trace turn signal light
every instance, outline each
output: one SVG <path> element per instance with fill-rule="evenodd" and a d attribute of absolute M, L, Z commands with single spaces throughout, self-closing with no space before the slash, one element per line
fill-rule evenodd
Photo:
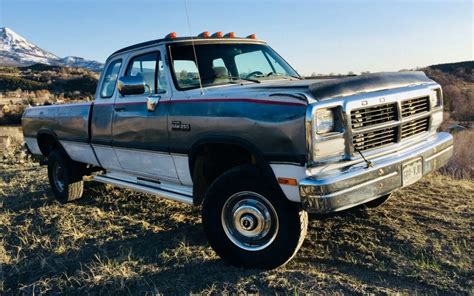
<path fill-rule="evenodd" d="M 235 33 L 234 32 L 230 32 L 225 35 L 224 36 L 224 37 L 229 38 L 235 38 Z"/>
<path fill-rule="evenodd" d="M 172 32 L 170 33 L 167 35 L 166 35 L 165 39 L 176 39 L 177 35 L 176 36 L 176 32 Z"/>
<path fill-rule="evenodd" d="M 198 35 L 199 38 L 208 38 L 210 37 L 210 33 L 207 31 L 205 31 Z"/>
<path fill-rule="evenodd" d="M 222 38 L 223 37 L 223 33 L 219 31 L 215 33 L 211 36 L 214 38 Z"/>
<path fill-rule="evenodd" d="M 256 34 L 252 34 L 250 35 L 249 35 L 245 38 L 253 39 L 257 39 Z"/>
<path fill-rule="evenodd" d="M 297 186 L 297 180 L 292 178 L 288 178 L 278 177 L 278 183 L 284 185 Z"/>

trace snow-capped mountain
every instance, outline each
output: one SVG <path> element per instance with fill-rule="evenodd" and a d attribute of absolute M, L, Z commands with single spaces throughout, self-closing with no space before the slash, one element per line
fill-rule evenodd
<path fill-rule="evenodd" d="M 102 71 L 103 64 L 96 61 L 88 60 L 78 57 L 69 56 L 64 58 L 61 58 L 47 51 L 40 48 L 12 30 L 6 27 L 4 28 L 0 28 L 0 66 L 26 66 L 38 63 L 52 65 L 56 65 L 78 67 L 88 68 L 94 71 Z"/>
<path fill-rule="evenodd" d="M 72 56 L 69 56 L 59 59 L 59 61 L 61 64 L 73 67 L 77 67 L 86 68 L 90 69 L 94 71 L 101 71 L 104 65 L 101 63 L 93 60 L 89 60 L 79 57 Z"/>

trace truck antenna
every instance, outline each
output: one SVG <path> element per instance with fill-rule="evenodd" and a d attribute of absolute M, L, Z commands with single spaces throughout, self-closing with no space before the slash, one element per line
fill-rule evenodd
<path fill-rule="evenodd" d="M 193 33 L 192 33 L 190 20 L 188 11 L 187 4 L 186 0 L 183 0 L 185 8 L 186 15 L 189 32 L 191 37 L 191 41 L 193 50 L 194 58 L 196 64 L 197 70 L 198 79 L 201 93 L 202 96 L 204 93 L 203 89 L 202 84 L 197 57 L 194 41 Z"/>

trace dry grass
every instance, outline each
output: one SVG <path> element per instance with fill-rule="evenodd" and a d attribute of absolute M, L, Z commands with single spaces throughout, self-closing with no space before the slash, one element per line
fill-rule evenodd
<path fill-rule="evenodd" d="M 454 153 L 453 157 L 446 166 L 442 168 L 442 172 L 455 178 L 462 179 L 474 179 L 474 158 L 473 154 L 474 140 L 474 130 L 471 129 L 463 131 L 454 134 Z"/>
<path fill-rule="evenodd" d="M 160 294 L 274 293 L 289 294 L 303 293 L 320 294 L 474 294 L 472 240 L 474 181 L 467 179 L 457 179 L 439 174 L 430 175 L 417 184 L 398 192 L 381 208 L 367 212 L 349 212 L 336 215 L 313 217 L 306 240 L 297 256 L 286 266 L 271 271 L 245 270 L 232 267 L 222 262 L 207 244 L 200 223 L 200 210 L 147 195 L 90 182 L 86 183 L 85 198 L 75 203 L 62 206 L 54 200 L 47 181 L 46 169 L 26 159 L 20 161 L 9 158 L 0 159 L 0 295 L 31 294 Z M 472 174 L 472 159 L 469 152 L 473 144 L 473 131 L 458 133 L 455 140 L 455 158 L 443 172 L 457 177 L 464 176 L 452 168 L 465 168 L 469 160 Z M 2 128 L 0 132 L 14 134 L 14 130 Z"/>
<path fill-rule="evenodd" d="M 472 181 L 452 179 L 442 175 L 431 175 L 415 185 L 399 192 L 381 208 L 368 212 L 355 212 L 322 217 L 313 217 L 306 240 L 297 256 L 287 265 L 272 271 L 244 270 L 227 265 L 216 256 L 205 240 L 200 223 L 199 211 L 188 206 L 146 195 L 89 182 L 86 186 L 85 198 L 73 204 L 61 205 L 54 200 L 47 181 L 46 169 L 28 162 L 20 165 L 11 165 L 0 173 L 0 294 L 37 294 L 44 293 L 81 295 L 86 294 L 129 294 L 250 293 L 385 294 L 470 294 L 474 293 L 472 279 L 472 233 L 474 185 Z"/>

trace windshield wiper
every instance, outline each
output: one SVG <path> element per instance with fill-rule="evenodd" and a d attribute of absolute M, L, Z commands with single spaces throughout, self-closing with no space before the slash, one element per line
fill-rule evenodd
<path fill-rule="evenodd" d="M 230 81 L 230 82 L 237 83 L 239 82 L 237 81 L 247 81 L 257 83 L 261 83 L 261 81 L 256 79 L 247 78 L 243 77 L 234 77 L 232 76 L 228 78 L 232 79 Z"/>
<path fill-rule="evenodd" d="M 265 76 L 267 77 L 272 76 L 276 76 L 291 79 L 289 78 L 294 78 L 300 80 L 302 80 L 302 78 L 294 75 L 288 75 L 272 72 L 269 73 Z"/>

